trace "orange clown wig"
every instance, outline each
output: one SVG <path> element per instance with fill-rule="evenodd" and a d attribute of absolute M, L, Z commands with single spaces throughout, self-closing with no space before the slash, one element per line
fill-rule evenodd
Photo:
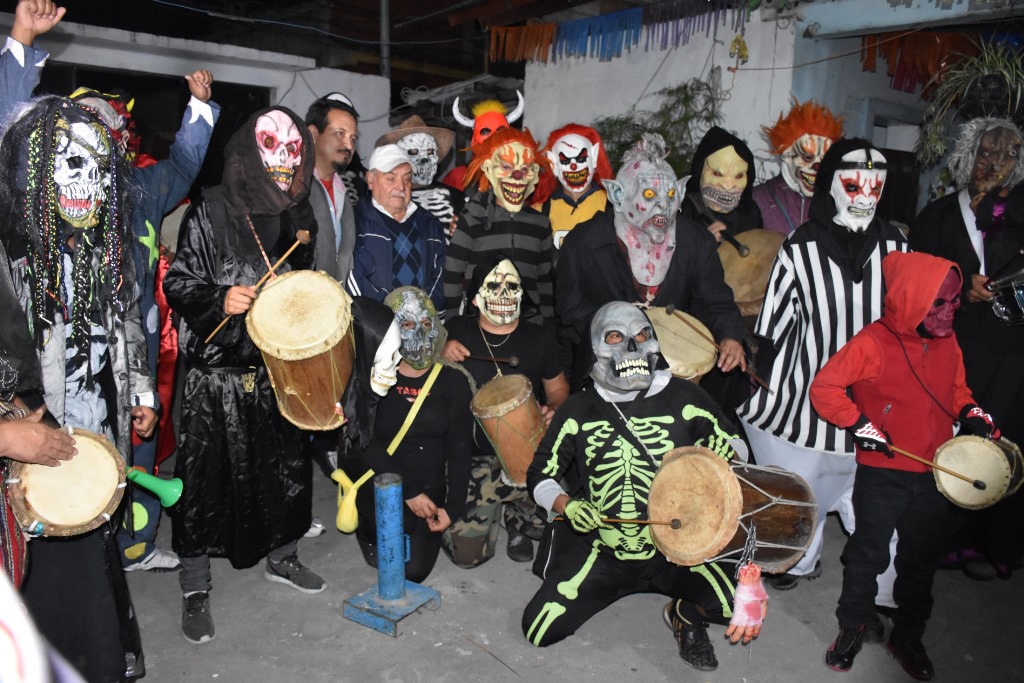
<path fill-rule="evenodd" d="M 473 157 L 467 168 L 464 187 L 468 189 L 476 180 L 479 191 L 484 192 L 490 190 L 490 183 L 487 177 L 482 171 L 481 166 L 488 159 L 501 147 L 513 143 L 518 143 L 526 147 L 526 156 L 531 163 L 538 163 L 542 172 L 550 173 L 549 163 L 545 156 L 539 154 L 538 143 L 527 129 L 522 131 L 509 127 L 499 129 L 483 141 L 472 146 Z"/>
<path fill-rule="evenodd" d="M 801 104 L 794 97 L 793 106 L 787 115 L 781 115 L 773 127 L 761 127 L 775 155 L 779 155 L 786 151 L 803 135 L 814 135 L 828 138 L 834 142 L 843 135 L 843 124 L 842 117 L 835 117 L 827 107 L 816 103 L 812 100 Z"/>
<path fill-rule="evenodd" d="M 600 187 L 603 180 L 608 179 L 614 179 L 614 173 L 611 167 L 602 139 L 595 129 L 574 123 L 570 123 L 552 132 L 549 136 L 539 156 L 546 158 L 545 152 L 550 151 L 561 137 L 572 134 L 580 135 L 593 143 L 600 143 L 601 145 L 596 167 L 594 171 L 593 186 Z M 555 191 L 559 184 L 555 173 L 549 172 L 545 169 L 541 176 L 537 187 L 530 201 L 535 204 L 543 204 Z"/>

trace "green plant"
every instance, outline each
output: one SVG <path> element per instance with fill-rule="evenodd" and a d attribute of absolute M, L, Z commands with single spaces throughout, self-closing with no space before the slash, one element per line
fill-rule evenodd
<path fill-rule="evenodd" d="M 950 133 L 957 121 L 965 121 L 981 116 L 1008 118 L 1020 123 L 1024 117 L 1024 53 L 1001 43 L 980 43 L 978 55 L 972 56 L 959 54 L 936 73 L 925 87 L 925 92 L 931 91 L 931 102 L 924 113 L 921 125 L 921 133 L 915 151 L 919 162 L 926 166 L 938 163 L 952 142 Z"/>
<path fill-rule="evenodd" d="M 652 111 L 638 109 L 635 104 L 625 115 L 598 118 L 593 125 L 601 136 L 604 149 L 613 168 L 617 171 L 623 154 L 637 141 L 643 132 L 656 132 L 664 137 L 669 148 L 668 162 L 679 176 L 688 173 L 693 154 L 698 143 L 709 128 L 720 123 L 722 119 L 712 85 L 695 78 L 683 83 L 657 91 L 653 96 L 660 97 L 660 107 Z"/>

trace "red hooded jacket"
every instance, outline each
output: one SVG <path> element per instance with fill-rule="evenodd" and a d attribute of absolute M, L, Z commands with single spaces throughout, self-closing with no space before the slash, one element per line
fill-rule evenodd
<path fill-rule="evenodd" d="M 955 334 L 945 338 L 924 338 L 916 331 L 932 306 L 941 285 L 951 268 L 960 274 L 956 265 L 947 260 L 921 253 L 892 252 L 883 259 L 882 268 L 887 290 L 882 318 L 863 329 L 832 357 L 816 377 L 809 390 L 812 405 L 822 418 L 842 428 L 850 428 L 862 414 L 890 436 L 891 444 L 931 461 L 937 448 L 953 436 L 953 425 L 963 406 L 975 403 L 966 383 L 962 355 Z M 857 464 L 915 472 L 926 472 L 927 467 L 898 454 L 892 460 L 881 453 L 857 450 Z M 847 386 L 852 389 L 852 401 L 846 393 Z"/>

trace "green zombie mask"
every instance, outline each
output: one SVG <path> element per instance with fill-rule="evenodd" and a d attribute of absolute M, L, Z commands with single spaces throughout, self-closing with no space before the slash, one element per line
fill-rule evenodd
<path fill-rule="evenodd" d="M 431 367 L 439 356 L 443 341 L 439 342 L 440 327 L 435 309 L 426 293 L 415 287 L 403 287 L 394 291 L 385 301 L 395 312 L 400 328 L 401 341 L 400 352 L 403 360 L 411 367 L 417 370 L 421 370 Z"/>

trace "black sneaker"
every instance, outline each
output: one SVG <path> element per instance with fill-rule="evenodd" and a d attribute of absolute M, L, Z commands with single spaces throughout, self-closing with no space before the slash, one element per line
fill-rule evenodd
<path fill-rule="evenodd" d="M 849 671 L 852 666 L 855 657 L 861 648 L 864 637 L 865 627 L 861 626 L 851 628 L 840 626 L 839 632 L 835 640 L 825 653 L 825 663 L 831 669 L 842 672 Z"/>
<path fill-rule="evenodd" d="M 706 629 L 708 622 L 704 621 L 688 624 L 679 617 L 674 608 L 675 600 L 666 605 L 663 611 L 663 618 L 666 624 L 672 630 L 678 645 L 680 657 L 686 664 L 700 671 L 712 671 L 718 668 L 718 661 Z"/>
<path fill-rule="evenodd" d="M 265 578 L 270 581 L 286 584 L 303 593 L 314 594 L 322 592 L 326 587 L 326 582 L 317 574 L 300 563 L 296 555 L 291 555 L 279 562 L 274 562 L 268 557 L 265 566 Z"/>
<path fill-rule="evenodd" d="M 875 615 L 872 621 L 865 624 L 864 633 L 864 642 L 871 644 L 877 644 L 883 642 L 885 638 L 885 627 L 883 622 L 879 616 Z"/>
<path fill-rule="evenodd" d="M 802 580 L 814 580 L 822 575 L 822 570 L 820 560 L 819 560 L 812 571 L 805 575 L 800 575 L 789 573 L 767 577 L 765 582 L 774 589 L 782 591 L 787 591 L 793 589 Z"/>
<path fill-rule="evenodd" d="M 888 640 L 887 649 L 889 653 L 902 667 L 906 673 L 917 680 L 928 681 L 934 677 L 934 668 L 923 645 L 919 639 L 900 636 L 895 630 Z"/>
<path fill-rule="evenodd" d="M 532 540 L 524 534 L 509 530 L 508 534 L 507 553 L 510 559 L 516 562 L 528 562 L 532 560 L 534 556 L 534 550 Z"/>
<path fill-rule="evenodd" d="M 204 644 L 213 640 L 215 636 L 215 628 L 210 609 L 209 596 L 208 592 L 197 592 L 183 596 L 183 609 L 181 627 L 184 638 L 189 642 L 196 645 Z"/>

